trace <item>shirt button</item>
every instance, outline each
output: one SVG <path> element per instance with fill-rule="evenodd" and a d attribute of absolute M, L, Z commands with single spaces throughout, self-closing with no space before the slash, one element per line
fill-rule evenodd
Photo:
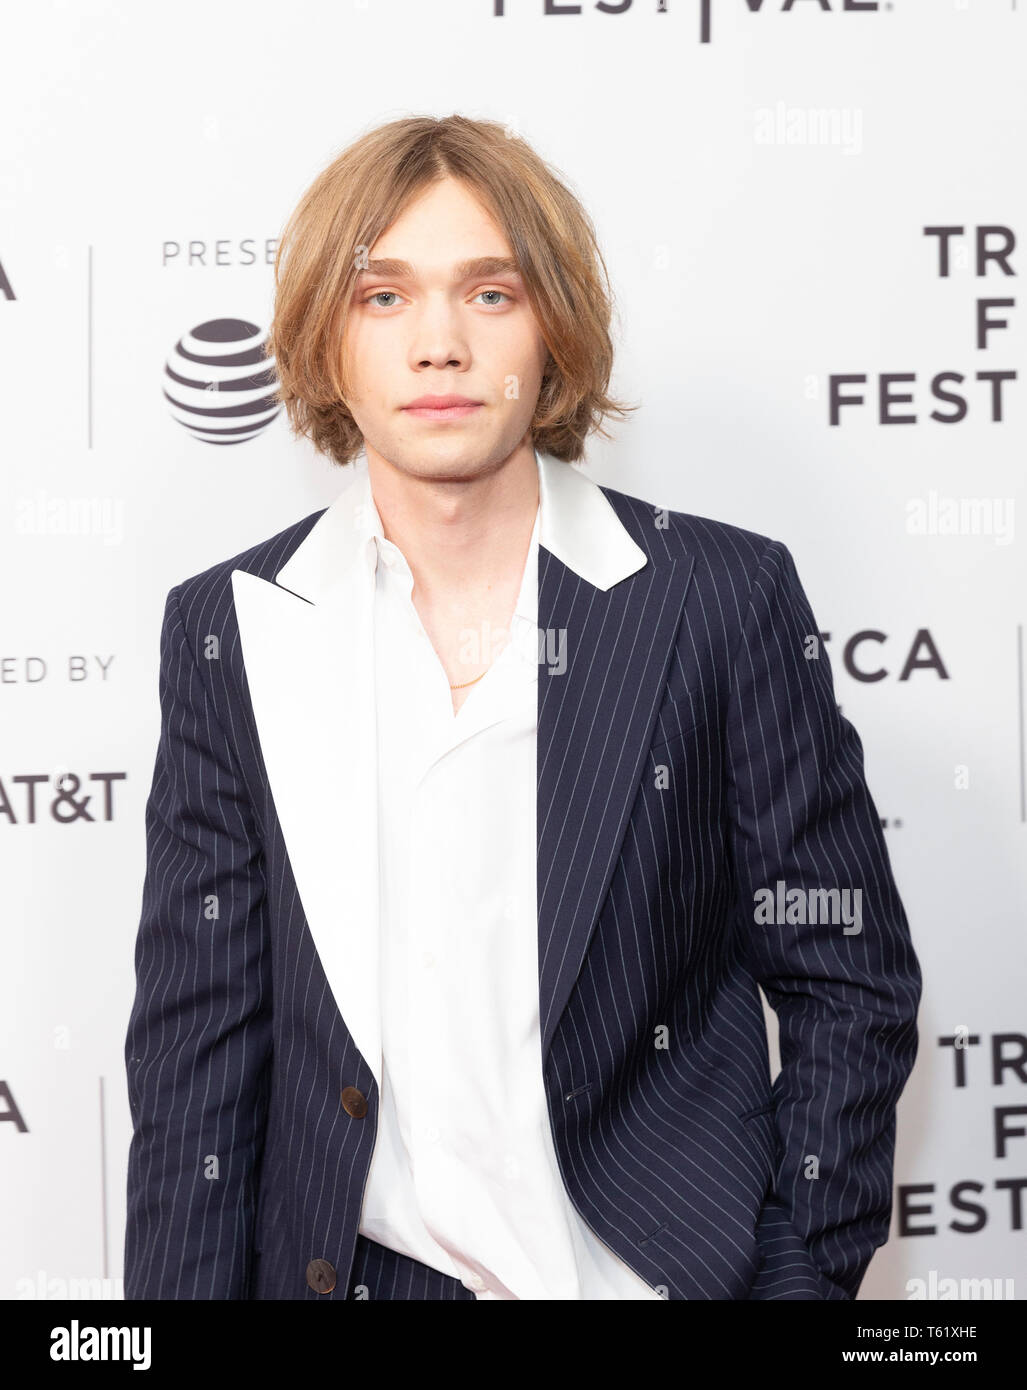
<path fill-rule="evenodd" d="M 466 1288 L 477 1290 L 482 1290 L 485 1286 L 485 1281 L 479 1274 L 470 1274 L 464 1282 Z"/>
<path fill-rule="evenodd" d="M 439 1132 L 438 1128 L 434 1126 L 430 1126 L 425 1130 L 426 1137 L 430 1142 L 434 1143 L 438 1141 L 439 1137 Z"/>
<path fill-rule="evenodd" d="M 430 968 L 434 966 L 436 958 L 432 952 L 425 952 L 423 955 L 423 962 L 426 968 Z"/>

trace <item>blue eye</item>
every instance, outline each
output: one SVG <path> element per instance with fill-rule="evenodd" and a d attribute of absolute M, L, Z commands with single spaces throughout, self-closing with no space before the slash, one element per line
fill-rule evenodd
<path fill-rule="evenodd" d="M 394 303 L 384 304 L 380 302 L 383 297 L 390 297 L 395 301 L 400 297 L 396 291 L 378 291 L 371 294 L 362 302 L 376 304 L 377 307 L 388 308 L 394 307 Z M 489 289 L 479 292 L 476 298 L 486 295 L 498 296 L 502 300 L 511 300 L 512 296 L 496 289 Z M 493 302 L 485 307 L 500 307 L 499 303 Z"/>

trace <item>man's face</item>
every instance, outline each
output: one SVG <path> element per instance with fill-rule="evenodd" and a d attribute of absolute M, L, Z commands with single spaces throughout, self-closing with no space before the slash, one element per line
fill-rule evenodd
<path fill-rule="evenodd" d="M 351 393 L 346 402 L 363 436 L 369 460 L 376 454 L 401 471 L 424 479 L 470 479 L 499 467 L 525 439 L 537 401 L 548 353 L 516 269 L 467 264 L 486 259 L 512 261 L 513 253 L 502 231 L 467 186 L 448 177 L 417 197 L 366 253 L 369 266 L 357 279 L 344 341 Z M 445 415 L 416 414 L 408 407 L 424 396 L 461 396 L 478 403 L 471 408 Z M 406 262 L 409 269 L 375 264 L 385 260 Z"/>

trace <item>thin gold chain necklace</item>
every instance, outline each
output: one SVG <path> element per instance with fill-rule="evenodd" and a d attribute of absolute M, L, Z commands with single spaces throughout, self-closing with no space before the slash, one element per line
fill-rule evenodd
<path fill-rule="evenodd" d="M 449 688 L 452 690 L 463 688 L 474 684 L 482 678 L 489 668 L 486 668 L 479 676 L 468 682 L 455 685 L 450 684 Z"/>

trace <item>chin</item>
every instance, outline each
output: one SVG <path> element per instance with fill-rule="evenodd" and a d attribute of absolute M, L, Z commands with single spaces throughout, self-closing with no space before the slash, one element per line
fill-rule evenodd
<path fill-rule="evenodd" d="M 494 470 L 513 450 L 487 441 L 456 440 L 446 441 L 425 439 L 423 449 L 404 439 L 402 446 L 392 450 L 382 449 L 377 450 L 399 470 L 421 478 L 435 477 L 442 479 L 472 478 Z"/>

